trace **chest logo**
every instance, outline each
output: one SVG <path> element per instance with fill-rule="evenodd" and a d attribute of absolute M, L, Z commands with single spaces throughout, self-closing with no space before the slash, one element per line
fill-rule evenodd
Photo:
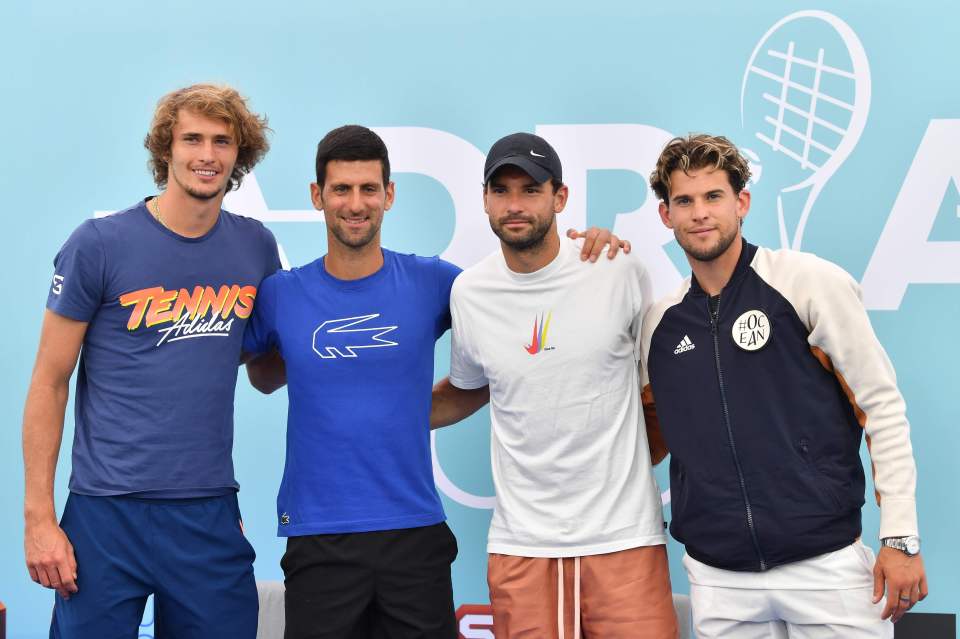
<path fill-rule="evenodd" d="M 541 314 L 534 318 L 532 339 L 530 344 L 524 346 L 525 350 L 531 355 L 535 355 L 545 350 L 552 350 L 552 347 L 547 347 L 548 332 L 552 315 L 552 312 L 548 312 L 545 317 Z"/>
<path fill-rule="evenodd" d="M 767 315 L 762 310 L 750 310 L 740 315 L 734 323 L 732 329 L 732 339 L 737 346 L 746 351 L 755 351 L 765 347 L 771 336 L 772 326 Z"/>
<path fill-rule="evenodd" d="M 368 326 L 372 321 L 380 317 L 379 313 L 338 319 L 326 320 L 314 330 L 312 348 L 322 359 L 351 358 L 358 357 L 357 350 L 362 349 L 390 347 L 398 346 L 398 342 L 382 337 L 396 330 L 398 326 Z"/>
<path fill-rule="evenodd" d="M 233 284 L 216 287 L 199 285 L 190 290 L 184 288 L 168 290 L 161 286 L 146 288 L 124 294 L 119 297 L 119 306 L 132 308 L 126 327 L 128 331 L 156 327 L 160 336 L 155 346 L 159 348 L 163 343 L 203 337 L 230 337 L 234 318 L 247 319 L 251 314 L 257 290 L 254 286 Z"/>
<path fill-rule="evenodd" d="M 674 354 L 677 355 L 695 349 L 695 345 L 689 337 L 688 335 L 684 335 L 684 337 L 674 350 Z"/>

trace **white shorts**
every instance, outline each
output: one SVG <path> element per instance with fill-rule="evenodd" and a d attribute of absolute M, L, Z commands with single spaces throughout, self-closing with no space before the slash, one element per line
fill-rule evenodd
<path fill-rule="evenodd" d="M 786 639 L 822 639 L 841 637 L 845 639 L 892 639 L 894 629 L 890 620 L 880 620 L 884 602 L 872 603 L 872 571 L 874 560 L 872 551 L 858 541 L 851 546 L 829 554 L 775 568 L 765 573 L 741 573 L 708 567 L 686 555 L 683 560 L 691 583 L 691 602 L 696 636 L 700 639 Z"/>

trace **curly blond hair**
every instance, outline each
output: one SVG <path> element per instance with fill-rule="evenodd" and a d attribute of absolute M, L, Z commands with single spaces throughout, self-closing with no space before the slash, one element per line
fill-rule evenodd
<path fill-rule="evenodd" d="M 197 84 L 168 93 L 159 100 L 149 131 L 143 143 L 150 154 L 148 165 L 159 188 L 165 188 L 169 175 L 169 155 L 172 143 L 173 131 L 180 111 L 185 109 L 197 114 L 224 121 L 229 125 L 237 139 L 238 153 L 236 162 L 227 184 L 228 191 L 239 187 L 242 180 L 264 156 L 270 147 L 266 135 L 270 131 L 266 118 L 251 112 L 247 105 L 247 100 L 231 87 L 211 84 Z"/>
<path fill-rule="evenodd" d="M 703 134 L 690 134 L 685 137 L 677 137 L 668 142 L 658 158 L 655 170 L 650 174 L 650 186 L 660 200 L 668 204 L 672 172 L 680 170 L 687 174 L 693 170 L 709 167 L 713 170 L 725 170 L 734 193 L 739 194 L 745 187 L 751 175 L 748 163 L 736 147 L 726 137 Z"/>

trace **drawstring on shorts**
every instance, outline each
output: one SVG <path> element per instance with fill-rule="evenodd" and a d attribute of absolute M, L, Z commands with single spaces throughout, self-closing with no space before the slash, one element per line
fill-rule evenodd
<path fill-rule="evenodd" d="M 574 620 L 573 639 L 580 639 L 580 583 L 581 579 L 580 570 L 580 557 L 574 557 Z M 564 639 L 564 607 L 563 558 L 557 558 L 558 574 L 558 600 L 557 604 L 558 612 L 558 639 Z"/>

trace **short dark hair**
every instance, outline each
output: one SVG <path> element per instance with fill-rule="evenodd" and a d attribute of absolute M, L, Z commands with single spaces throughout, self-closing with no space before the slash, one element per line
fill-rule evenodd
<path fill-rule="evenodd" d="M 377 160 L 381 161 L 383 185 L 388 185 L 390 178 L 390 165 L 386 146 L 380 137 L 370 129 L 359 125 L 346 125 L 335 129 L 326 134 L 318 144 L 316 158 L 316 169 L 317 183 L 322 189 L 325 183 L 327 163 L 334 160 L 345 161 L 362 161 Z"/>

